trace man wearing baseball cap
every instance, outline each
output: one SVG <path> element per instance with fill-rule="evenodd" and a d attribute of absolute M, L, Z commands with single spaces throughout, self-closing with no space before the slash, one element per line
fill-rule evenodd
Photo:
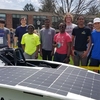
<path fill-rule="evenodd" d="M 91 56 L 90 66 L 99 66 L 100 64 L 100 18 L 94 18 L 93 23 L 94 25 L 94 29 L 92 33 L 92 42 L 94 46 L 93 47 L 92 53 Z"/>

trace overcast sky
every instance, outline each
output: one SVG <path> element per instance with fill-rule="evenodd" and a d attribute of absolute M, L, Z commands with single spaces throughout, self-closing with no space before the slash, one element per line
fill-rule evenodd
<path fill-rule="evenodd" d="M 39 4 L 38 0 L 0 0 L 0 9 L 8 9 L 19 10 L 23 10 L 23 8 L 26 4 L 27 3 L 31 3 L 37 8 L 38 8 L 40 4 Z"/>

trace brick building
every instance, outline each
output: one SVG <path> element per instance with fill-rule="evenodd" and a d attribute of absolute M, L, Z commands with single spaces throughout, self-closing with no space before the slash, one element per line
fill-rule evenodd
<path fill-rule="evenodd" d="M 14 10 L 10 10 L 0 9 L 0 18 L 4 18 L 6 21 L 6 27 L 10 28 L 14 28 L 15 29 L 19 24 L 20 26 L 20 20 L 21 16 L 25 16 L 27 19 L 27 24 L 33 24 L 37 30 L 38 26 L 40 29 L 41 27 L 44 23 L 44 19 L 47 18 L 49 18 L 51 21 L 52 28 L 53 27 L 57 29 L 58 29 L 58 23 L 61 21 L 62 17 L 60 18 L 55 15 L 55 14 L 44 12 L 38 12 L 28 11 Z M 38 22 L 39 20 L 40 24 L 39 26 L 37 22 Z"/>

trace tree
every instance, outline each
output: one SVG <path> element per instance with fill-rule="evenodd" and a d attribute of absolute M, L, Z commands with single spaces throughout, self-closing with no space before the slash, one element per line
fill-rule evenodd
<path fill-rule="evenodd" d="M 35 11 L 35 9 L 31 3 L 29 5 L 28 3 L 24 6 L 23 10 L 26 11 Z"/>
<path fill-rule="evenodd" d="M 90 7 L 96 4 L 97 4 L 97 0 L 42 0 L 41 4 L 42 6 L 41 11 L 43 11 L 52 12 L 50 11 L 55 12 L 55 14 L 59 15 L 63 15 L 68 12 L 70 12 L 74 14 L 74 15 L 83 14 L 81 13 L 86 13 Z"/>
<path fill-rule="evenodd" d="M 90 7 L 88 12 L 85 14 L 90 15 L 98 15 L 99 13 L 99 7 L 96 5 L 94 5 Z"/>
<path fill-rule="evenodd" d="M 56 0 L 40 0 L 41 6 L 41 8 L 39 8 L 39 11 L 46 12 L 52 12 L 53 13 L 55 11 L 54 7 L 55 9 L 54 5 L 55 7 L 54 1 Z"/>

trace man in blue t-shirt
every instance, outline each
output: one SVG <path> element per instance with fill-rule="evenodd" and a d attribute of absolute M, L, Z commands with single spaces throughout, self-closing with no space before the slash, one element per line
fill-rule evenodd
<path fill-rule="evenodd" d="M 27 31 L 26 18 L 25 17 L 21 17 L 21 21 L 20 19 L 21 25 L 16 28 L 14 42 L 14 47 L 16 47 L 17 46 L 17 42 L 18 42 L 18 47 L 21 48 L 22 48 L 21 43 L 21 41 L 23 34 L 27 33 Z"/>
<path fill-rule="evenodd" d="M 8 47 L 12 46 L 10 44 L 10 32 L 8 28 L 4 27 L 5 25 L 5 20 L 4 19 L 0 19 L 0 48 Z"/>
<path fill-rule="evenodd" d="M 92 33 L 92 39 L 93 47 L 91 57 L 90 66 L 99 66 L 100 64 L 100 18 L 96 18 L 93 20 L 94 28 L 94 29 Z"/>

